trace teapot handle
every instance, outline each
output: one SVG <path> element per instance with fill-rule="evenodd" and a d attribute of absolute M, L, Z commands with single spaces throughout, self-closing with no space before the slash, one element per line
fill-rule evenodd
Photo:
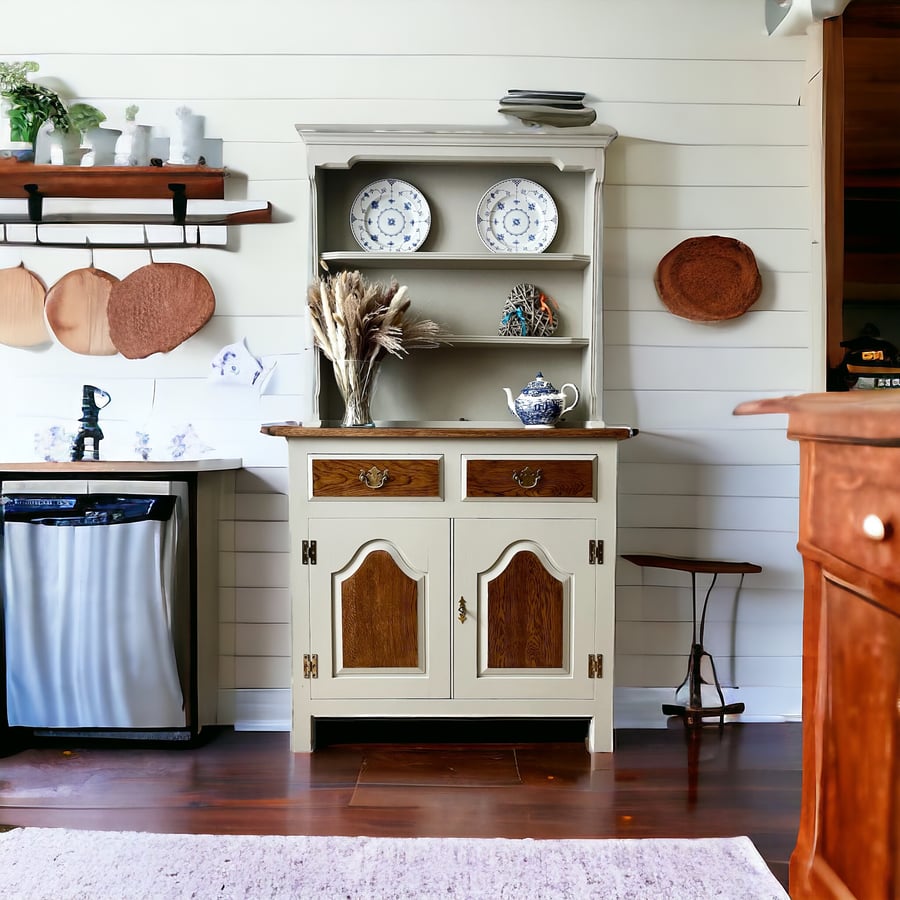
<path fill-rule="evenodd" d="M 560 414 L 560 416 L 573 409 L 578 403 L 580 396 L 578 389 L 574 384 L 567 383 L 562 386 L 560 392 L 564 398 L 565 403 L 565 392 L 566 388 L 571 388 L 574 393 L 574 399 L 570 405 L 564 407 Z"/>

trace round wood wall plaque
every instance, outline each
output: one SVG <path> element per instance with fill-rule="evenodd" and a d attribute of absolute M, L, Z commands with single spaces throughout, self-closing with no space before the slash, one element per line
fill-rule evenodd
<path fill-rule="evenodd" d="M 760 296 L 762 284 L 757 262 L 751 249 L 736 239 L 719 236 L 707 236 L 687 239 L 668 252 L 658 264 L 654 279 L 658 295 L 669 310 L 677 316 L 696 321 L 711 322 L 735 318 L 745 313 Z"/>

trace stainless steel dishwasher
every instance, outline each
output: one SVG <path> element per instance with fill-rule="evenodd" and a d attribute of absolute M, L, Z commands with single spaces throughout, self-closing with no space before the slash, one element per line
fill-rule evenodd
<path fill-rule="evenodd" d="M 188 499 L 187 485 L 179 482 L 90 482 L 5 481 L 2 488 L 2 604 L 6 665 L 6 701 L 8 726 L 32 728 L 35 734 L 181 739 L 186 737 L 190 631 L 186 510 Z"/>

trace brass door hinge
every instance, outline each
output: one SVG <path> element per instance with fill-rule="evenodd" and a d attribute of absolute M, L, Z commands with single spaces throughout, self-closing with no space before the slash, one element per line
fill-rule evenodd
<path fill-rule="evenodd" d="M 589 542 L 589 565 L 602 565 L 604 562 L 604 541 L 591 539 Z"/>
<path fill-rule="evenodd" d="M 603 677 L 603 654 L 588 654 L 588 678 L 596 678 L 598 679 Z"/>
<path fill-rule="evenodd" d="M 301 557 L 302 565 L 316 565 L 317 559 L 317 550 L 316 541 L 303 540 L 301 546 Z"/>
<path fill-rule="evenodd" d="M 318 659 L 317 654 L 304 654 L 303 659 L 303 675 L 304 679 L 318 679 Z"/>

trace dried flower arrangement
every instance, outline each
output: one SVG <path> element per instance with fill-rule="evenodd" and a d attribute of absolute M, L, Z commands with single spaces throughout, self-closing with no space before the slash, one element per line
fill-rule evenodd
<path fill-rule="evenodd" d="M 368 281 L 357 271 L 342 271 L 318 279 L 308 289 L 308 304 L 315 343 L 332 363 L 337 384 L 347 408 L 343 424 L 371 424 L 369 413 L 370 395 L 379 366 L 386 354 L 403 357 L 412 349 L 436 347 L 445 342 L 442 327 L 430 319 L 411 319 L 408 314 L 411 302 L 406 288 L 393 279 L 389 284 Z"/>

